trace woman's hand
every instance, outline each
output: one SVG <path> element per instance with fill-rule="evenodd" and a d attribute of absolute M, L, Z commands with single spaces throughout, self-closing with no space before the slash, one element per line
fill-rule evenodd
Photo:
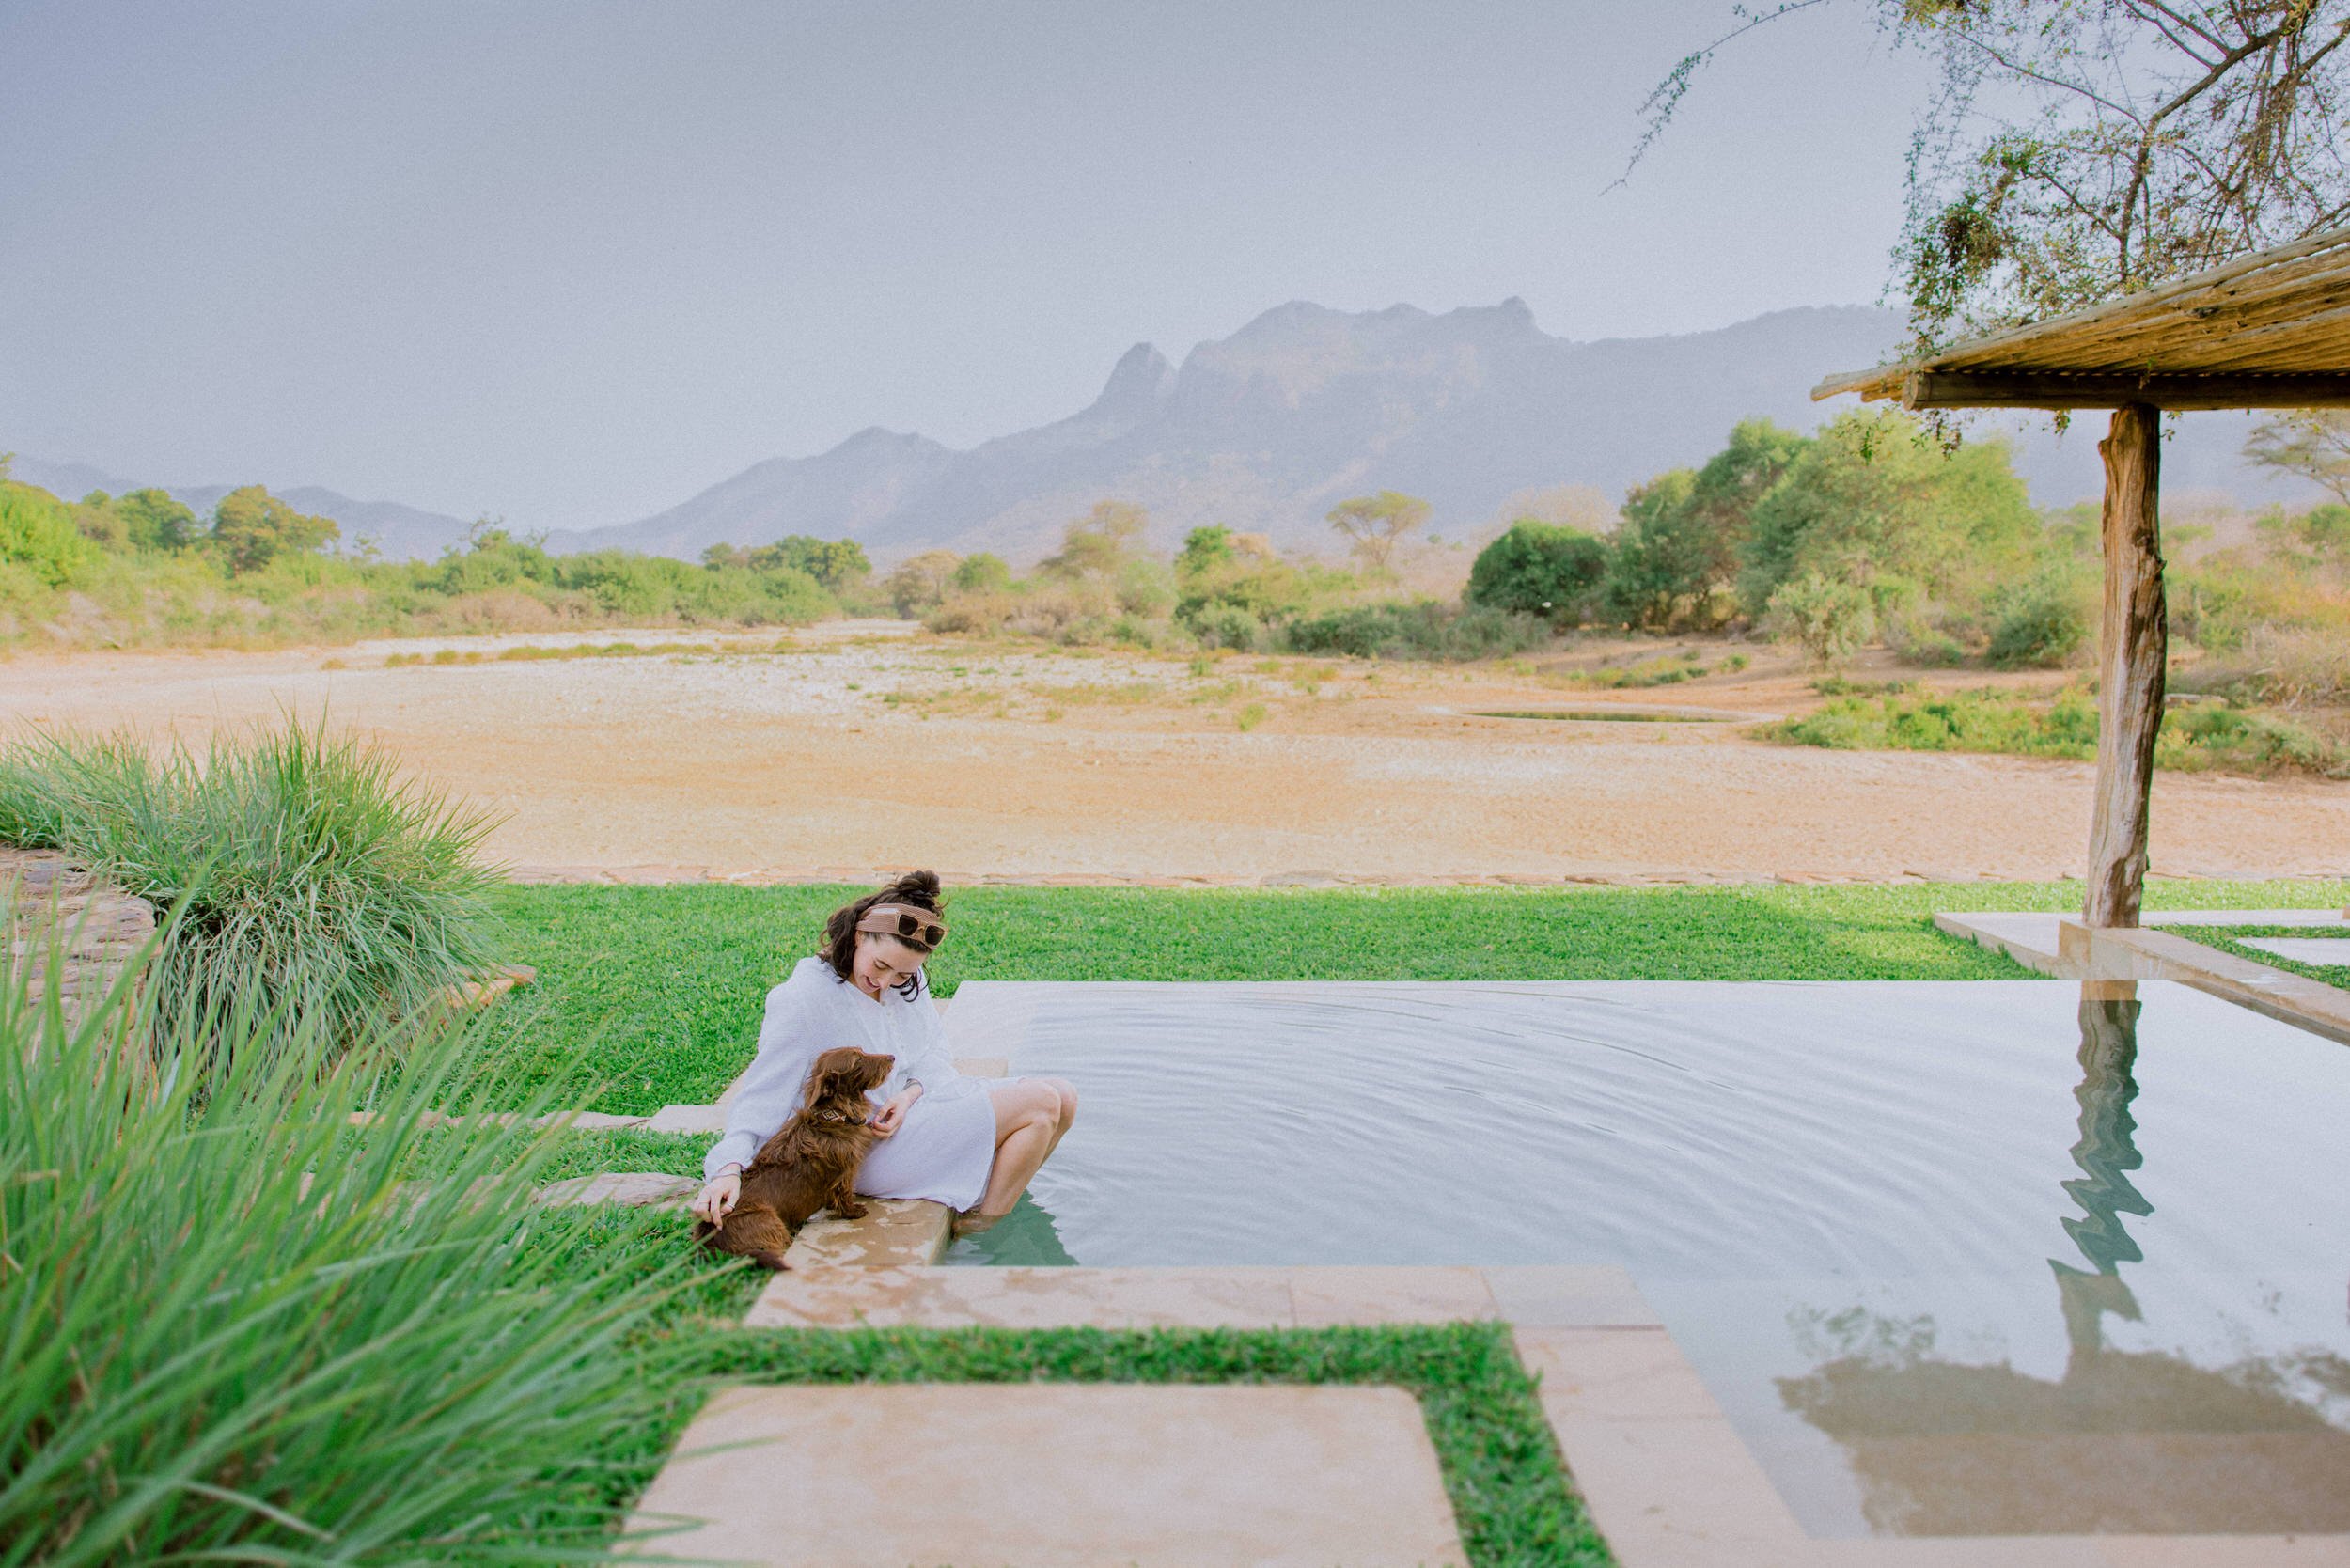
<path fill-rule="evenodd" d="M 725 1217 L 739 1201 L 741 1190 L 741 1173 L 738 1168 L 730 1167 L 708 1181 L 691 1205 L 691 1212 L 714 1227 L 722 1229 Z"/>
<path fill-rule="evenodd" d="M 871 1119 L 869 1124 L 878 1137 L 885 1138 L 894 1135 L 903 1123 L 906 1113 L 922 1093 L 921 1086 L 916 1085 L 902 1090 L 889 1101 Z"/>

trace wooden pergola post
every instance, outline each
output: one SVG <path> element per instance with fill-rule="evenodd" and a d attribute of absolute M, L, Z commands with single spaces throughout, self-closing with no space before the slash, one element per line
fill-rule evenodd
<path fill-rule="evenodd" d="M 1830 377 L 1813 390 L 1815 400 L 1857 392 L 1865 400 L 1894 400 L 1909 409 L 2114 410 L 2109 435 L 2100 446 L 2107 476 L 2103 510 L 2104 617 L 2098 651 L 2100 729 L 2083 923 L 2091 927 L 2136 926 L 2148 861 L 2150 792 L 2154 750 L 2165 700 L 2167 638 L 2158 518 L 2159 416 L 2189 410 L 2350 408 L 2350 226 L 2316 234 L 2087 309 L 1984 335 L 1902 362 Z"/>
<path fill-rule="evenodd" d="M 2165 700 L 2167 649 L 2166 596 L 2159 543 L 2159 410 L 2146 403 L 2126 403 L 2114 412 L 2108 435 L 2099 446 L 2106 476 L 2102 518 L 2104 593 L 2098 660 L 2100 727 L 2084 920 L 2091 927 L 2137 926 L 2148 854 L 2150 799 L 2155 745 Z"/>

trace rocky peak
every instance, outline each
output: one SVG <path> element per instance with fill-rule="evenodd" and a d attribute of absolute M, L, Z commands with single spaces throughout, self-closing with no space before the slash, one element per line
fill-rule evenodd
<path fill-rule="evenodd" d="M 1120 357 L 1096 400 L 1087 412 L 1090 416 L 1128 420 L 1144 418 L 1154 413 L 1172 392 L 1177 375 L 1171 363 L 1151 343 L 1138 341 Z"/>

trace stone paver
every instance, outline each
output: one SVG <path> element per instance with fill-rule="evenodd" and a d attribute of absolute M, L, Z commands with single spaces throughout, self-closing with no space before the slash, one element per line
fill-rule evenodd
<path fill-rule="evenodd" d="M 1284 1269 L 1291 1291 L 1292 1322 L 1301 1328 L 1352 1324 L 1420 1323 L 1487 1320 L 1499 1316 L 1494 1295 L 1480 1271 L 1472 1267 L 1304 1267 Z"/>
<path fill-rule="evenodd" d="M 1626 1270 L 1613 1266 L 1519 1265 L 1487 1267 L 1481 1270 L 1501 1318 L 1525 1328 L 1582 1328 L 1662 1327 L 1661 1321 L 1640 1294 Z"/>
<path fill-rule="evenodd" d="M 2243 945 L 2295 962 L 2319 966 L 2350 966 L 2350 940 L 2338 937 L 2316 937 L 2241 938 Z"/>
<path fill-rule="evenodd" d="M 1623 1568 L 1759 1568 L 1765 1564 L 1814 1564 L 1819 1543 L 1809 1538 L 1668 1334 L 1660 1329 L 1519 1328 L 1513 1333 L 1521 1358 L 1539 1380 L 1539 1400 L 1587 1506 Z"/>
<path fill-rule="evenodd" d="M 1418 1403 L 1400 1388 L 1333 1387 L 966 1384 L 728 1388 L 714 1395 L 638 1506 L 639 1529 L 665 1515 L 697 1523 L 642 1544 L 644 1551 L 789 1568 L 901 1568 L 952 1563 L 961 1568 L 1429 1568 L 1465 1560 Z M 696 1455 L 718 1444 L 760 1444 Z"/>
<path fill-rule="evenodd" d="M 922 1268 L 936 1262 L 950 1239 L 952 1214 L 945 1205 L 924 1200 L 866 1200 L 866 1215 L 853 1221 L 822 1214 L 799 1231 L 785 1257 L 790 1271 L 848 1269 Z"/>
<path fill-rule="evenodd" d="M 1126 1329 L 1156 1327 L 1261 1328 L 1295 1326 L 1292 1293 L 1284 1270 L 1238 1268 L 1116 1268 L 999 1267 L 911 1268 L 843 1269 L 779 1274 L 771 1279 L 744 1320 L 744 1327 L 906 1326 L 1036 1328 L 1080 1326 Z"/>
<path fill-rule="evenodd" d="M 558 1181 L 540 1189 L 535 1198 L 538 1202 L 559 1206 L 612 1202 L 628 1206 L 684 1210 L 702 1184 L 693 1178 L 646 1172 L 604 1173 Z"/>
<path fill-rule="evenodd" d="M 666 1105 L 645 1122 L 646 1131 L 666 1134 L 719 1134 L 725 1130 L 726 1110 L 723 1105 Z"/>

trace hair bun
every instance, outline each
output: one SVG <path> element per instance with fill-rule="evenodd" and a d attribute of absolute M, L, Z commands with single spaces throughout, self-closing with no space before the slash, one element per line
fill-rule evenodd
<path fill-rule="evenodd" d="M 943 913 L 941 885 L 940 880 L 934 871 L 923 870 L 901 874 L 882 889 L 877 902 L 895 902 L 910 903 Z"/>

